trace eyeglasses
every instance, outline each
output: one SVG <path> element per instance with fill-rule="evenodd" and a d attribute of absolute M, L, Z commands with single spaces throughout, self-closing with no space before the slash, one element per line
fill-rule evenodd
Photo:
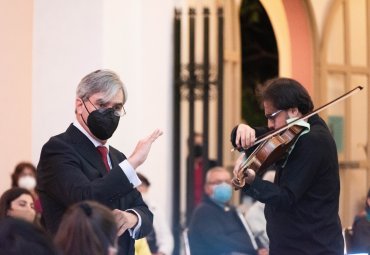
<path fill-rule="evenodd" d="M 217 180 L 219 181 L 207 182 L 208 185 L 218 185 L 224 183 L 231 184 L 231 181 L 229 180 Z"/>
<path fill-rule="evenodd" d="M 122 104 L 117 104 L 112 107 L 107 107 L 103 104 L 100 104 L 99 107 L 97 107 L 91 102 L 89 98 L 88 99 L 88 100 L 93 107 L 100 112 L 103 112 L 107 110 L 108 109 L 113 109 L 114 111 L 114 115 L 118 117 L 122 117 L 122 116 L 126 115 L 126 112 Z"/>
<path fill-rule="evenodd" d="M 284 110 L 278 110 L 270 114 L 265 115 L 265 117 L 269 120 L 273 120 L 271 121 L 275 120 L 275 119 L 278 115 L 279 113 L 283 111 Z"/>

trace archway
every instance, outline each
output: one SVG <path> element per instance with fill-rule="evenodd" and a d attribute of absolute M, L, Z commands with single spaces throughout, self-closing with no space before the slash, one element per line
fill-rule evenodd
<path fill-rule="evenodd" d="M 275 35 L 269 18 L 263 6 L 259 0 L 243 0 L 241 5 L 240 12 L 241 51 L 242 57 L 241 67 L 242 71 L 242 118 L 252 125 L 257 126 L 264 125 L 266 122 L 263 111 L 258 100 L 258 88 L 267 80 L 278 76 L 279 71 L 278 50 Z"/>

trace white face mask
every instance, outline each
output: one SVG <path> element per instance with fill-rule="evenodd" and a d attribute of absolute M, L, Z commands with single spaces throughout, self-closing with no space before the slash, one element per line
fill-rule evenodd
<path fill-rule="evenodd" d="M 28 176 L 23 176 L 18 179 L 18 186 L 25 189 L 29 190 L 33 190 L 36 186 L 36 181 L 35 177 L 27 175 Z"/>

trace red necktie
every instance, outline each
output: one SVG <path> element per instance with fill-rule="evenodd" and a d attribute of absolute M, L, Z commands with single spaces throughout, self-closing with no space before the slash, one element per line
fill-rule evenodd
<path fill-rule="evenodd" d="M 197 205 L 201 202 L 203 194 L 203 171 L 203 165 L 201 159 L 200 161 L 196 163 L 194 170 L 194 199 L 195 205 Z"/>
<path fill-rule="evenodd" d="M 110 169 L 110 167 L 108 163 L 108 157 L 107 159 L 108 149 L 104 146 L 98 146 L 97 148 L 99 153 L 101 156 L 107 171 L 108 173 Z"/>

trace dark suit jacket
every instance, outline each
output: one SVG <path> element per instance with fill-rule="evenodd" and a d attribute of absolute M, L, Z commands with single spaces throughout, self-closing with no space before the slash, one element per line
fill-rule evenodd
<path fill-rule="evenodd" d="M 75 126 L 70 125 L 66 132 L 53 137 L 43 146 L 39 163 L 37 167 L 37 188 L 42 202 L 44 222 L 48 231 L 55 235 L 63 214 L 70 205 L 83 200 L 93 200 L 101 203 L 112 209 L 118 209 L 122 210 L 133 209 L 140 214 L 142 221 L 139 236 L 142 237 L 148 234 L 152 228 L 152 214 L 145 203 L 144 203 L 140 194 L 132 185 L 118 164 L 126 159 L 125 155 L 114 148 L 110 146 L 109 153 L 112 165 L 112 169 L 107 174 L 103 161 L 93 143 L 79 130 Z M 119 238 L 120 254 L 124 254 L 129 255 L 134 254 L 134 241 L 130 236 L 128 230 Z"/>
<path fill-rule="evenodd" d="M 226 209 L 218 205 L 207 196 L 205 196 L 201 204 L 198 205 L 194 211 L 189 226 L 189 241 L 191 253 L 193 255 L 223 255 L 235 253 L 253 255 L 257 254 L 257 252 L 254 248 L 251 240 L 239 217 L 235 208 L 231 206 Z"/>

